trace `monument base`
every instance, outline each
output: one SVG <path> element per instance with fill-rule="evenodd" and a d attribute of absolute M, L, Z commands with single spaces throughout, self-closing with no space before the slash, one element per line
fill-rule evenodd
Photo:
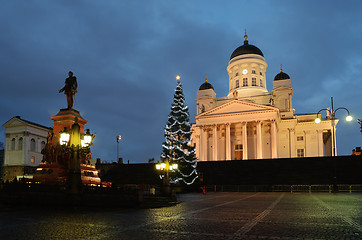
<path fill-rule="evenodd" d="M 68 183 L 72 186 L 85 185 L 100 185 L 101 181 L 98 175 L 98 171 L 94 166 L 88 165 L 92 154 L 89 148 L 82 148 L 82 152 L 80 149 L 81 134 L 84 134 L 84 127 L 87 122 L 76 109 L 60 109 L 57 115 L 50 117 L 54 121 L 53 129 L 53 133 L 48 135 L 48 141 L 45 147 L 43 163 L 38 166 L 34 176 L 34 181 L 45 184 L 52 184 L 63 185 Z M 71 138 L 75 138 L 66 146 L 60 145 L 59 138 L 59 133 L 65 129 L 66 128 L 68 133 L 71 133 Z M 76 180 L 77 184 L 72 183 Z"/>
<path fill-rule="evenodd" d="M 63 131 L 66 127 L 69 131 L 75 122 L 79 122 L 78 123 L 80 127 L 80 133 L 83 134 L 84 132 L 84 127 L 85 125 L 88 121 L 84 119 L 83 118 L 77 110 L 73 109 L 60 109 L 60 110 L 57 115 L 50 117 L 54 122 L 53 130 L 53 134 L 57 136 L 59 135 L 59 132 Z"/>

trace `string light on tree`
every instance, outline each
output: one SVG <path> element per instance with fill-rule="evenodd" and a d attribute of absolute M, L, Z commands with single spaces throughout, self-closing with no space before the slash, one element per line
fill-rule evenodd
<path fill-rule="evenodd" d="M 163 150 L 161 156 L 162 162 L 168 162 L 170 165 L 177 164 L 178 167 L 170 172 L 170 182 L 175 183 L 181 181 L 190 186 L 198 177 L 196 169 L 197 165 L 197 160 L 195 154 L 195 148 L 190 145 L 191 137 L 191 126 L 189 119 L 188 106 L 185 105 L 185 100 L 182 87 L 180 80 L 180 75 L 176 76 L 177 84 L 171 109 L 165 129 L 164 135 L 165 137 L 165 141 L 162 146 Z"/>

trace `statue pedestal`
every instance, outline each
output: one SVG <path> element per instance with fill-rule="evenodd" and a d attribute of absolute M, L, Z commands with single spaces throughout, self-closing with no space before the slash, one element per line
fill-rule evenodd
<path fill-rule="evenodd" d="M 34 175 L 34 181 L 47 184 L 67 185 L 71 194 L 76 195 L 80 193 L 83 185 L 100 185 L 101 181 L 98 175 L 98 170 L 93 166 L 89 164 L 87 156 L 91 157 L 91 153 L 89 149 L 80 147 L 81 134 L 84 134 L 84 127 L 87 122 L 80 114 L 77 110 L 71 109 L 60 109 L 57 115 L 50 117 L 54 121 L 53 130 L 53 135 L 48 140 L 45 156 L 46 156 L 46 162 L 40 164 L 37 169 Z M 65 127 L 70 135 L 70 143 L 66 146 L 60 146 L 59 141 L 59 132 L 63 131 Z"/>
<path fill-rule="evenodd" d="M 63 131 L 65 127 L 66 127 L 68 131 L 70 130 L 73 124 L 77 121 L 80 127 L 80 134 L 84 134 L 84 127 L 87 122 L 86 120 L 82 118 L 82 117 L 78 111 L 74 109 L 60 109 L 60 110 L 57 115 L 50 117 L 54 122 L 53 131 L 54 135 L 59 136 L 59 132 Z"/>

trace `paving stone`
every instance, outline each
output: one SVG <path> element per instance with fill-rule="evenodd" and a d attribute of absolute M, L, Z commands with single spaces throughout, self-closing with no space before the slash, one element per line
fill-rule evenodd
<path fill-rule="evenodd" d="M 187 194 L 178 196 L 180 203 L 174 206 L 149 209 L 123 209 L 107 210 L 81 208 L 75 209 L 27 208 L 0 206 L 0 239 L 134 239 L 196 239 L 200 240 L 231 239 L 362 239 L 362 194 L 356 193 L 349 194 L 309 193 L 209 193 L 205 195 L 199 194 Z"/>

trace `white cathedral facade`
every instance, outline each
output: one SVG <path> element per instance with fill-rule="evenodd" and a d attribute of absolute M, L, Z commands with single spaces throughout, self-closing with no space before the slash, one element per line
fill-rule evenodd
<path fill-rule="evenodd" d="M 316 113 L 311 114 L 297 115 L 292 106 L 293 91 L 290 77 L 281 70 L 275 77 L 273 81 L 273 90 L 269 92 L 266 87 L 266 72 L 268 66 L 261 50 L 255 46 L 248 43 L 247 37 L 245 33 L 245 40 L 243 45 L 239 47 L 232 53 L 227 69 L 229 77 L 229 94 L 224 97 L 217 97 L 214 88 L 206 79 L 197 92 L 196 104 L 197 108 L 196 122 L 193 126 L 193 135 L 192 144 L 196 146 L 196 154 L 199 161 L 237 160 L 283 158 L 327 156 L 331 156 L 336 137 L 332 137 L 333 129 L 332 120 L 327 119 L 315 124 Z M 335 125 L 339 120 L 335 120 Z"/>

